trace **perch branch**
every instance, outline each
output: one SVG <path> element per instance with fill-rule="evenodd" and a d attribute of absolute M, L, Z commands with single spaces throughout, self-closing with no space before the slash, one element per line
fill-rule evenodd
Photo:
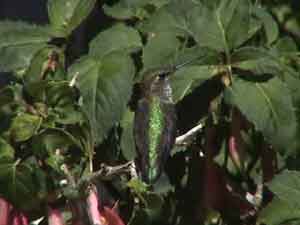
<path fill-rule="evenodd" d="M 90 174 L 79 180 L 78 185 L 80 186 L 87 183 L 91 182 L 96 179 L 108 180 L 117 175 L 127 173 L 131 173 L 134 163 L 133 161 L 130 161 L 126 163 L 121 165 L 115 166 L 109 166 L 105 164 L 101 164 L 101 166 L 99 170 L 95 172 Z"/>
<path fill-rule="evenodd" d="M 190 130 L 184 134 L 176 138 L 175 144 L 178 145 L 186 145 L 191 138 L 199 131 L 203 129 L 204 126 L 201 122 L 200 124 Z"/>
<path fill-rule="evenodd" d="M 100 169 L 97 171 L 87 175 L 80 179 L 77 184 L 80 187 L 97 179 L 108 180 L 117 175 L 127 173 L 134 177 L 138 176 L 137 175 L 135 169 L 135 165 L 134 161 L 130 161 L 126 163 L 121 165 L 114 166 L 110 166 L 105 164 L 101 164 Z M 204 126 L 203 124 L 199 124 L 184 134 L 176 138 L 176 142 L 174 143 L 177 145 L 186 145 L 196 133 L 200 131 Z M 70 174 L 66 166 L 64 166 L 63 169 L 67 177 L 67 179 L 74 187 L 74 183 L 75 183 L 74 179 Z"/>

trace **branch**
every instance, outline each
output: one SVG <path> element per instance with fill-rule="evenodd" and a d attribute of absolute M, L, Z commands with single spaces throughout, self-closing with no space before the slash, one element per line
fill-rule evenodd
<path fill-rule="evenodd" d="M 205 126 L 201 123 L 200 124 L 190 130 L 184 134 L 176 138 L 175 144 L 178 145 L 184 145 L 188 144 L 188 143 L 191 139 L 198 131 L 203 130 L 201 129 Z"/>
<path fill-rule="evenodd" d="M 101 168 L 97 171 L 88 175 L 78 181 L 78 186 L 81 186 L 87 183 L 89 183 L 97 179 L 108 180 L 117 175 L 129 173 L 132 173 L 133 168 L 135 168 L 134 163 L 134 161 L 130 161 L 126 163 L 121 165 L 115 166 L 109 166 L 105 164 L 101 164 Z"/>
<path fill-rule="evenodd" d="M 121 165 L 114 166 L 110 166 L 105 164 L 101 164 L 100 169 L 97 171 L 89 174 L 83 177 L 77 182 L 76 186 L 81 187 L 86 184 L 92 182 L 97 179 L 108 180 L 117 175 L 124 174 L 129 174 L 133 177 L 137 177 L 135 165 L 134 161 L 130 161 L 126 163 Z M 201 130 L 204 126 L 204 125 L 200 123 L 200 124 L 196 126 L 184 134 L 176 138 L 176 140 L 175 144 L 178 145 L 187 145 L 194 135 Z M 75 186 L 75 182 L 73 177 L 70 174 L 70 173 L 65 165 L 64 164 L 63 171 L 64 171 L 68 181 L 72 186 Z"/>

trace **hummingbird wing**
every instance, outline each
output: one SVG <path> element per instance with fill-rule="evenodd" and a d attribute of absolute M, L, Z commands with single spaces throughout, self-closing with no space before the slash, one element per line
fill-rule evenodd
<path fill-rule="evenodd" d="M 176 126 L 177 118 L 176 114 L 175 105 L 171 103 L 167 103 L 169 104 L 163 104 L 164 117 L 165 125 L 161 139 L 160 147 L 162 150 L 162 161 L 164 165 L 166 161 L 170 155 L 170 153 L 175 143 L 176 137 L 176 131 L 177 127 Z"/>
<path fill-rule="evenodd" d="M 137 152 L 137 165 L 141 173 L 143 180 L 148 183 L 153 183 L 159 178 L 172 148 L 175 140 L 176 125 L 176 116 L 175 109 L 173 104 L 161 102 L 159 98 L 155 97 L 151 99 L 146 99 L 144 98 L 139 101 L 135 117 L 134 134 Z"/>

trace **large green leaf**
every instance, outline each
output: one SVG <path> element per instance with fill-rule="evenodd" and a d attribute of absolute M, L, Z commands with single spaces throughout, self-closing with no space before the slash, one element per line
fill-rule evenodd
<path fill-rule="evenodd" d="M 271 44 L 275 41 L 276 41 L 279 36 L 279 31 L 277 23 L 270 13 L 265 9 L 261 8 L 255 7 L 253 11 L 254 11 L 254 15 L 258 17 L 262 22 L 266 37 L 267 43 L 268 44 L 270 45 Z"/>
<path fill-rule="evenodd" d="M 273 193 L 282 200 L 287 201 L 292 205 L 300 209 L 300 173 L 297 171 L 292 171 L 286 170 L 275 176 L 275 177 L 269 184 L 268 182 L 268 186 Z"/>
<path fill-rule="evenodd" d="M 203 6 L 201 10 L 194 8 L 191 13 L 190 26 L 194 37 L 200 46 L 208 47 L 214 49 L 218 51 L 227 51 L 240 45 L 246 41 L 249 37 L 250 33 L 250 4 L 248 0 L 225 0 L 220 2 L 217 8 L 210 8 Z M 238 27 L 240 29 L 235 29 Z"/>
<path fill-rule="evenodd" d="M 154 36 L 155 37 L 150 37 L 148 41 L 143 50 L 143 67 L 146 71 L 146 69 L 154 68 L 167 65 L 171 65 L 174 64 L 174 60 L 176 56 L 176 53 L 179 54 L 180 41 L 177 38 L 173 33 L 169 33 L 163 32 L 165 33 L 159 33 Z"/>
<path fill-rule="evenodd" d="M 22 22 L 16 22 L 7 21 L 3 22 L 0 22 L 0 71 L 5 72 L 17 71 L 26 68 L 29 64 L 34 54 L 39 50 L 45 46 L 50 39 L 50 33 L 48 28 L 29 24 Z"/>
<path fill-rule="evenodd" d="M 5 161 L 12 161 L 14 158 L 14 154 L 15 152 L 12 146 L 4 140 L 5 139 L 0 138 L 0 162 L 4 160 Z"/>
<path fill-rule="evenodd" d="M 22 45 L 31 44 L 44 43 L 50 40 L 50 35 L 49 28 L 47 27 L 43 27 L 31 24 L 23 23 L 25 22 L 21 22 L 3 21 L 5 22 L 0 22 L 0 48 L 5 48 L 9 47 L 13 45 Z"/>
<path fill-rule="evenodd" d="M 288 57 L 289 56 L 296 56 L 300 53 L 299 52 L 296 42 L 290 37 L 285 37 L 278 39 L 278 40 L 272 47 L 272 51 L 273 51 L 275 55 L 279 55 Z"/>
<path fill-rule="evenodd" d="M 96 0 L 48 0 L 48 13 L 50 22 L 55 31 L 57 36 L 68 36 L 89 14 L 94 7 Z"/>
<path fill-rule="evenodd" d="M 266 207 L 262 209 L 259 215 L 258 221 L 261 223 L 269 225 L 280 225 L 293 221 L 298 221 L 298 225 L 300 221 L 300 208 L 295 206 L 288 201 L 283 200 L 277 197 L 275 197 Z"/>
<path fill-rule="evenodd" d="M 77 104 L 76 103 L 76 90 L 72 87 L 69 86 L 67 82 L 61 82 L 57 81 L 59 82 L 48 82 L 46 89 L 47 102 L 47 106 L 48 105 L 52 107 L 63 107 L 67 105 Z"/>
<path fill-rule="evenodd" d="M 54 50 L 54 48 L 49 46 L 46 46 L 38 51 L 33 57 L 30 64 L 26 70 L 24 76 L 24 81 L 27 83 L 31 83 L 38 82 L 45 78 L 47 66 L 48 66 L 49 57 L 52 53 Z"/>
<path fill-rule="evenodd" d="M 265 209 L 261 212 L 259 220 L 269 225 L 278 225 L 286 221 L 291 220 L 300 220 L 300 173 L 297 171 L 292 171 L 286 170 L 281 173 L 275 176 L 275 178 L 267 185 L 270 189 L 276 196 L 271 203 L 269 203 Z"/>
<path fill-rule="evenodd" d="M 242 44 L 252 35 L 252 31 L 250 31 L 250 4 L 248 0 L 228 0 L 220 1 L 217 7 L 211 7 L 199 1 L 185 0 L 175 0 L 160 9 L 147 21 L 141 24 L 140 29 L 144 32 L 156 34 L 160 32 L 170 32 L 176 35 L 185 35 L 192 36 L 196 41 L 199 46 L 206 47 L 219 51 L 228 51 Z M 235 28 L 239 26 L 239 30 Z"/>
<path fill-rule="evenodd" d="M 145 13 L 146 13 L 144 9 L 139 7 L 128 5 L 127 2 L 123 1 L 119 1 L 119 2 L 111 6 L 106 4 L 103 7 L 105 14 L 107 14 L 107 15 L 117 19 L 129 19 L 133 17 L 138 17 L 138 18 L 142 17 L 143 18 Z"/>
<path fill-rule="evenodd" d="M 195 88 L 199 86 L 205 81 L 211 78 L 216 70 L 213 69 L 213 66 L 208 66 L 202 65 L 204 66 L 188 66 L 177 71 L 170 77 L 171 85 L 172 86 L 173 98 L 174 102 L 176 102 L 180 101 L 183 97 L 189 93 Z"/>
<path fill-rule="evenodd" d="M 131 58 L 125 54 L 116 52 L 106 56 L 100 61 L 88 56 L 84 57 L 72 66 L 69 72 L 71 75 L 78 74 L 78 86 L 82 96 L 83 101 L 82 106 L 83 110 L 86 114 L 90 124 L 96 142 L 99 143 L 105 138 L 110 128 L 120 120 L 125 109 L 132 92 L 133 77 L 135 72 L 135 69 Z"/>
<path fill-rule="evenodd" d="M 234 52 L 231 57 L 232 57 L 232 63 L 234 67 L 245 70 L 249 70 L 250 71 L 256 75 L 262 75 L 267 74 L 278 75 L 281 70 L 281 69 L 276 58 L 270 52 L 263 48 L 249 47 L 242 47 Z"/>
<path fill-rule="evenodd" d="M 17 207 L 22 207 L 28 210 L 34 207 L 37 201 L 38 201 L 37 194 L 38 193 L 36 183 L 33 176 L 34 171 L 32 167 L 26 163 L 22 163 L 21 164 L 19 160 L 15 162 L 2 162 L 0 165 L 0 186 L 1 184 L 0 195 L 4 196 L 8 199 Z"/>
<path fill-rule="evenodd" d="M 150 69 L 153 69 L 170 66 L 179 66 L 184 64 L 189 65 L 215 65 L 219 63 L 219 58 L 218 53 L 214 51 L 207 48 L 202 48 L 198 46 L 191 47 L 187 47 L 180 43 L 180 41 L 173 33 L 167 32 L 161 32 L 149 37 L 148 36 L 148 41 L 143 50 L 143 56 L 142 54 L 143 62 L 143 68 L 142 73 Z"/>
<path fill-rule="evenodd" d="M 141 39 L 139 33 L 134 29 L 126 26 L 122 24 L 118 24 L 102 32 L 90 42 L 90 54 L 98 57 L 102 57 L 115 51 L 124 51 L 129 53 L 134 52 L 140 49 L 142 45 Z"/>
<path fill-rule="evenodd" d="M 41 125 L 42 119 L 41 117 L 24 113 L 19 115 L 14 118 L 11 126 L 10 131 L 11 134 L 13 139 L 17 142 L 25 141 L 32 137 L 37 131 Z"/>
<path fill-rule="evenodd" d="M 152 6 L 159 8 L 170 1 L 171 0 L 122 0 L 112 5 L 104 4 L 103 8 L 106 14 L 117 19 L 124 19 L 137 18 L 142 19 L 150 15 L 146 9 L 146 7 L 151 5 Z"/>
<path fill-rule="evenodd" d="M 127 110 L 124 114 L 124 115 L 121 122 L 122 131 L 121 144 L 122 153 L 126 160 L 134 160 L 136 156 L 135 146 L 134 135 L 133 137 L 134 118 L 134 113 L 129 110 Z"/>
<path fill-rule="evenodd" d="M 78 123 L 83 121 L 83 116 L 77 104 L 77 94 L 75 88 L 69 86 L 67 82 L 49 82 L 46 88 L 46 102 L 49 107 L 49 113 L 56 117 L 55 122 L 63 124 L 73 124 Z"/>
<path fill-rule="evenodd" d="M 237 50 L 232 54 L 232 64 L 234 68 L 236 68 L 252 72 L 255 75 L 273 75 L 278 76 L 281 80 L 285 82 L 290 90 L 294 100 L 297 101 L 300 99 L 300 78 L 298 72 L 293 68 L 289 64 L 290 59 L 296 59 L 298 52 L 297 47 L 293 41 L 289 38 L 283 38 L 278 40 L 271 50 L 267 50 L 263 48 L 253 47 L 244 47 Z"/>
<path fill-rule="evenodd" d="M 52 129 L 50 128 L 37 135 L 32 138 L 32 150 L 36 156 L 43 158 L 49 155 L 54 154 L 55 154 L 55 150 L 58 149 L 64 150 L 68 148 L 68 147 L 72 145 L 74 146 L 81 147 L 80 142 L 72 136 L 67 132 L 63 130 L 56 129 Z"/>
<path fill-rule="evenodd" d="M 279 78 L 275 77 L 265 82 L 252 82 L 239 79 L 234 79 L 232 85 L 225 90 L 225 101 L 229 104 L 237 106 L 246 117 L 250 121 L 254 124 L 256 129 L 262 132 L 266 139 L 277 149 L 289 151 L 294 148 L 294 141 L 296 130 L 296 118 L 291 95 L 289 90 L 285 84 Z"/>
<path fill-rule="evenodd" d="M 300 76 L 298 71 L 294 66 L 294 62 L 298 60 L 299 51 L 297 46 L 294 40 L 289 37 L 283 37 L 285 38 L 280 38 L 272 47 L 271 51 L 272 56 L 278 59 L 278 63 L 280 67 L 281 73 L 280 71 L 280 76 L 290 89 L 295 103 L 300 102 Z"/>
<path fill-rule="evenodd" d="M 190 0 L 185 1 L 181 0 L 173 0 L 168 4 L 164 7 L 161 8 L 151 16 L 148 20 L 144 21 L 139 25 L 139 29 L 143 32 L 148 33 L 155 35 L 162 32 L 172 33 L 175 35 L 179 35 L 181 36 L 190 34 L 188 19 L 190 18 L 191 9 L 200 10 L 200 5 Z"/>
<path fill-rule="evenodd" d="M 12 103 L 14 99 L 14 95 L 15 95 L 13 90 L 14 89 L 8 86 L 6 87 L 5 87 L 1 89 L 0 90 L 0 106 L 2 106 L 6 104 Z"/>

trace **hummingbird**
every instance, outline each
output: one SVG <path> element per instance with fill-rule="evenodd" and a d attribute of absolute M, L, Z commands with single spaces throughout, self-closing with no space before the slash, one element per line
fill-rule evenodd
<path fill-rule="evenodd" d="M 175 105 L 172 99 L 172 90 L 169 78 L 170 74 L 174 73 L 178 69 L 190 62 L 191 61 L 175 66 L 170 66 L 146 71 L 141 82 L 141 97 L 138 101 L 134 119 L 134 136 L 137 154 L 136 163 L 137 167 L 140 172 L 143 181 L 148 184 L 153 184 L 158 180 L 164 169 L 164 166 L 169 156 L 175 142 L 176 136 L 176 118 L 177 120 Z"/>

